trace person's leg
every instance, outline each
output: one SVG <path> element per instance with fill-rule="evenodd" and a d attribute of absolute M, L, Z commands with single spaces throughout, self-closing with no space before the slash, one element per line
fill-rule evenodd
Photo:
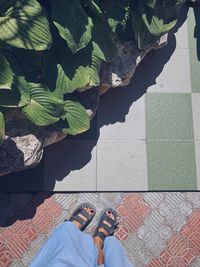
<path fill-rule="evenodd" d="M 112 266 L 118 267 L 122 267 L 120 266 L 127 267 L 133 267 L 133 266 L 130 262 L 127 257 L 124 249 L 120 241 L 118 240 L 114 237 L 109 237 L 105 239 L 104 246 L 104 266 L 107 267 L 114 267 Z"/>
<path fill-rule="evenodd" d="M 56 229 L 52 235 L 43 246 L 34 260 L 29 267 L 41 267 L 45 266 L 52 267 L 62 267 L 66 266 L 75 267 L 80 266 L 87 267 L 91 266 L 92 267 L 97 266 L 95 264 L 97 261 L 97 249 L 94 245 L 92 237 L 80 231 L 81 224 L 75 220 L 76 221 L 70 222 L 68 221 L 63 223 Z M 90 213 L 92 211 L 85 208 L 86 211 Z M 81 218 L 84 220 L 84 216 Z"/>
<path fill-rule="evenodd" d="M 95 233 L 93 239 L 95 245 L 97 246 L 98 250 L 98 258 L 97 262 L 99 266 L 100 265 L 104 264 L 104 253 L 103 249 L 104 245 L 104 239 L 110 236 L 110 230 L 111 230 L 114 228 L 112 227 L 115 223 L 116 225 L 116 214 L 113 213 L 112 208 L 110 211 L 109 209 L 104 213 L 107 215 L 107 219 L 106 216 L 105 218 L 99 226 L 97 226 L 97 230 L 98 234 Z M 109 217 L 110 220 L 108 220 Z"/>

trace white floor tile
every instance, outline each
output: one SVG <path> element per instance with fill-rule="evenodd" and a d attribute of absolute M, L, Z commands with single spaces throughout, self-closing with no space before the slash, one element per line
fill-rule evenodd
<path fill-rule="evenodd" d="M 96 191 L 96 142 L 89 140 L 83 140 L 65 141 L 67 140 L 58 143 L 54 146 L 49 147 L 45 157 L 45 177 L 44 190 L 65 191 Z"/>
<path fill-rule="evenodd" d="M 145 111 L 144 96 L 143 96 L 137 100 L 138 101 L 133 102 L 126 114 L 124 114 L 123 119 L 119 117 L 119 121 L 112 122 L 102 126 L 100 129 L 100 139 L 109 140 L 122 140 L 127 139 L 131 140 L 136 139 L 140 140 L 141 139 L 145 139 Z M 119 109 L 125 105 L 125 96 L 121 96 L 119 90 L 119 97 L 115 98 L 108 97 L 110 98 L 106 99 L 105 97 L 103 102 L 102 100 L 101 106 L 98 113 L 98 123 L 100 127 L 101 123 L 106 115 L 107 117 L 107 111 L 111 108 L 115 110 L 117 115 Z M 130 85 L 129 90 L 133 90 Z M 121 93 L 123 93 L 123 88 L 121 88 Z"/>
<path fill-rule="evenodd" d="M 180 28 L 179 27 L 176 33 L 175 32 L 176 42 L 176 48 L 189 48 L 188 35 L 188 20 L 186 19 L 183 24 L 182 24 Z"/>
<path fill-rule="evenodd" d="M 194 133 L 194 137 L 196 140 L 200 140 L 200 94 L 198 93 L 193 93 L 192 95 L 192 99 L 193 115 L 193 121 Z"/>
<path fill-rule="evenodd" d="M 128 191 L 147 190 L 148 185 L 147 172 L 146 148 L 145 141 L 139 141 L 111 140 L 99 140 L 97 146 L 97 190 L 102 191 Z"/>
<path fill-rule="evenodd" d="M 148 88 L 148 92 L 152 92 L 173 93 L 173 92 L 178 93 L 182 93 L 191 92 L 190 70 L 189 54 L 189 50 L 187 49 L 182 49 L 176 48 L 174 52 L 171 56 L 167 63 L 165 64 L 163 69 L 159 76 L 157 77 L 156 82 L 156 83 Z"/>

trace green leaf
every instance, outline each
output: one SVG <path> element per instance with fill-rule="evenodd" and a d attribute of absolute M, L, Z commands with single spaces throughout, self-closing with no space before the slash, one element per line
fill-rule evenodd
<path fill-rule="evenodd" d="M 68 91 L 68 85 L 69 81 L 62 68 L 60 64 L 58 64 L 57 67 L 57 77 L 56 84 L 54 92 L 54 95 L 58 97 L 59 98 L 63 99 L 64 98 L 64 94 Z"/>
<path fill-rule="evenodd" d="M 5 123 L 4 118 L 2 112 L 0 112 L 0 146 L 2 143 L 4 138 L 5 132 Z"/>
<path fill-rule="evenodd" d="M 99 79 L 99 72 L 101 65 L 102 60 L 101 57 L 103 56 L 100 48 L 94 43 L 90 43 L 88 46 L 74 54 L 66 48 L 61 52 L 59 60 L 54 54 L 54 51 L 50 51 L 45 63 L 44 72 L 44 82 L 50 89 L 53 94 L 58 98 L 63 99 L 63 94 L 71 93 L 76 90 L 81 89 L 86 87 L 89 88 L 93 86 L 98 86 L 100 82 Z"/>
<path fill-rule="evenodd" d="M 17 107 L 22 107 L 28 104 L 30 100 L 30 95 L 28 89 L 28 85 L 24 77 L 14 77 L 14 82 L 13 82 L 11 90 L 3 89 L 0 90 L 0 106 L 4 107 L 8 107 L 12 108 Z"/>
<path fill-rule="evenodd" d="M 160 36 L 165 33 L 167 32 L 174 27 L 177 21 L 178 20 L 174 20 L 168 23 L 164 23 L 164 20 L 161 18 L 160 20 L 158 17 L 154 16 L 152 16 L 152 18 L 150 22 L 149 23 L 146 14 L 143 14 L 142 16 L 143 20 L 149 31 L 149 32 L 155 36 Z"/>
<path fill-rule="evenodd" d="M 52 13 L 51 13 L 54 23 L 58 29 L 59 32 L 62 38 L 66 40 L 69 47 L 73 53 L 75 53 L 83 48 L 87 46 L 91 39 L 91 32 L 93 25 L 92 21 L 90 17 L 88 17 L 81 4 L 79 0 L 60 0 L 54 1 L 56 0 L 51 0 Z"/>
<path fill-rule="evenodd" d="M 102 60 L 107 61 L 111 61 L 117 52 L 117 49 L 115 44 L 111 37 L 111 35 L 110 33 L 101 20 L 97 17 L 95 18 L 93 18 L 93 22 L 94 26 L 92 30 L 92 36 L 93 44 L 95 43 L 96 48 L 95 46 L 96 52 L 98 48 L 98 55 Z"/>
<path fill-rule="evenodd" d="M 8 62 L 11 69 L 13 75 L 11 87 L 11 90 L 3 89 L 0 90 L 0 106 L 7 107 L 22 107 L 28 104 L 30 100 L 30 94 L 28 88 L 28 84 L 24 77 L 23 72 L 16 57 L 10 52 L 4 49 L 1 49 L 0 52 Z"/>
<path fill-rule="evenodd" d="M 18 103 L 18 107 L 22 107 L 28 104 L 29 104 L 30 100 L 30 92 L 28 86 L 28 84 L 24 76 L 16 76 L 14 79 L 13 85 L 12 86 L 12 90 L 15 90 L 19 92 L 20 96 L 20 102 Z"/>
<path fill-rule="evenodd" d="M 98 1 L 94 1 L 88 0 L 84 0 L 86 7 L 87 14 L 91 17 L 93 24 L 91 35 L 92 35 L 92 42 L 96 44 L 97 47 L 98 45 L 98 49 L 101 54 L 101 59 L 105 61 L 109 61 L 113 59 L 113 58 L 117 52 L 117 49 L 115 44 L 113 40 L 112 39 L 113 34 L 111 30 L 107 24 L 107 20 L 106 20 L 104 15 L 101 10 L 98 6 L 99 5 Z"/>
<path fill-rule="evenodd" d="M 180 6 L 177 0 L 162 1 L 148 0 L 142 0 L 144 1 L 139 1 L 139 12 L 141 15 L 143 21 L 149 32 L 155 36 L 159 37 L 170 30 L 174 27 L 177 21 L 177 13 L 180 7 Z"/>
<path fill-rule="evenodd" d="M 99 78 L 99 74 L 100 68 L 102 61 L 101 56 L 102 56 L 101 52 L 98 48 L 95 43 L 91 43 L 88 46 L 70 57 L 68 53 L 63 53 L 63 57 L 61 59 L 61 65 L 65 73 L 67 79 L 64 81 L 67 81 L 66 86 L 66 91 L 62 93 L 70 93 L 77 89 L 81 89 L 87 87 L 89 88 L 93 86 L 98 86 L 100 82 Z M 67 63 L 70 62 L 70 64 Z"/>
<path fill-rule="evenodd" d="M 64 109 L 64 102 L 61 100 L 55 97 L 48 89 L 48 88 L 41 84 L 39 84 L 29 83 L 29 88 L 31 96 L 31 99 L 29 104 L 23 108 L 23 111 L 30 120 L 35 124 L 39 126 L 46 126 L 54 123 L 58 121 L 63 113 Z"/>
<path fill-rule="evenodd" d="M 0 89 L 11 89 L 11 85 L 13 80 L 13 75 L 12 70 L 9 63 L 6 58 L 2 55 L 0 53 Z"/>
<path fill-rule="evenodd" d="M 110 11 L 108 15 L 108 23 L 112 31 L 120 40 L 124 41 L 128 41 L 132 40 L 133 34 L 132 30 L 131 29 L 131 21 L 130 6 L 128 3 L 123 6 L 117 5 L 117 3 L 113 5 L 113 6 L 110 10 Z"/>
<path fill-rule="evenodd" d="M 145 2 L 147 6 L 151 7 L 149 8 L 154 8 L 156 4 L 157 0 L 143 0 L 143 2 Z"/>
<path fill-rule="evenodd" d="M 45 55 L 44 51 L 39 51 L 23 49 L 16 48 L 12 48 L 12 52 L 17 58 L 21 67 L 22 70 L 23 68 L 23 74 L 25 77 L 27 81 L 36 83 L 40 81 L 41 76 L 42 72 L 42 67 L 43 59 Z"/>
<path fill-rule="evenodd" d="M 135 36 L 136 42 L 137 40 L 138 48 L 144 50 L 150 48 L 158 39 L 158 38 L 150 33 L 144 23 L 141 17 L 142 16 L 139 16 L 137 12 L 134 12 L 133 15 L 132 21 L 132 25 Z"/>
<path fill-rule="evenodd" d="M 39 3 L 35 0 L 25 0 L 21 1 L 11 0 L 1 0 L 0 5 L 0 42 L 16 47 L 21 48 L 39 50 L 46 50 L 51 46 L 52 40 L 48 21 Z"/>
<path fill-rule="evenodd" d="M 102 11 L 99 5 L 99 1 L 95 0 L 81 0 L 81 2 L 85 7 L 89 7 L 88 6 L 92 9 L 92 11 L 98 15 L 101 15 L 102 13 Z"/>
<path fill-rule="evenodd" d="M 73 101 L 68 100 L 66 101 L 65 102 L 65 108 L 64 106 L 65 113 L 62 117 L 62 121 L 63 119 L 66 123 L 68 127 L 64 126 L 66 127 L 62 129 L 62 132 L 67 134 L 74 135 L 79 134 L 89 129 L 90 125 L 89 117 L 85 109 L 82 105 L 77 102 L 73 102 Z"/>
<path fill-rule="evenodd" d="M 132 24 L 133 30 L 135 34 L 135 38 L 138 43 L 138 47 L 142 49 L 147 49 L 157 42 L 162 35 L 166 33 L 174 27 L 177 21 L 177 17 L 181 6 L 180 0 L 168 0 L 164 1 L 152 0 L 142 0 L 140 1 L 136 1 L 134 7 L 132 11 L 133 16 L 132 17 Z"/>

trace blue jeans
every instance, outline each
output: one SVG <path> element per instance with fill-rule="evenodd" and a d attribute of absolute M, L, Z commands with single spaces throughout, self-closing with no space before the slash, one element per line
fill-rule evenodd
<path fill-rule="evenodd" d="M 98 255 L 98 250 L 91 236 L 80 231 L 73 223 L 69 222 L 65 222 L 59 225 L 52 235 L 46 242 L 42 247 L 32 262 L 28 267 L 78 267 L 98 267 L 97 261 Z M 124 249 L 119 241 L 114 237 L 107 237 L 104 242 L 104 263 L 103 267 L 133 267 L 126 256 Z"/>

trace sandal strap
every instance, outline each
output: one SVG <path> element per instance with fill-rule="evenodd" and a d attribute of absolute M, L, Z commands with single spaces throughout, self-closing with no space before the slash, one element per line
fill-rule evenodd
<path fill-rule="evenodd" d="M 93 215 L 91 215 L 86 211 L 84 209 L 80 209 L 77 213 L 77 214 L 80 218 L 79 214 L 80 214 L 86 218 L 87 219 L 88 219 Z"/>
<path fill-rule="evenodd" d="M 71 216 L 70 221 L 76 221 L 80 223 L 82 225 L 80 226 L 85 226 L 85 223 L 88 221 L 86 221 L 78 215 L 72 215 L 72 218 Z"/>
<path fill-rule="evenodd" d="M 105 226 L 106 224 L 103 222 L 105 221 L 112 225 L 115 224 L 115 220 L 112 219 L 105 214 L 105 216 L 103 216 L 103 218 L 102 222 Z"/>
<path fill-rule="evenodd" d="M 111 226 L 109 226 L 105 224 L 104 223 L 102 228 L 108 232 L 109 234 L 110 232 L 111 231 L 113 227 Z"/>
<path fill-rule="evenodd" d="M 81 229 L 79 230 L 83 231 L 91 221 L 93 218 L 96 212 L 95 208 L 90 204 L 86 203 L 85 203 L 81 205 L 73 212 L 73 213 L 69 220 L 70 221 L 76 221 L 80 223 L 81 225 Z M 86 211 L 84 209 L 85 206 L 93 209 L 94 212 L 91 214 L 90 214 Z M 84 218 L 81 217 L 85 217 L 86 220 L 84 220 Z M 83 216 L 81 216 L 80 215 L 81 215 Z"/>
<path fill-rule="evenodd" d="M 97 233 L 96 231 L 94 236 L 96 237 L 99 237 L 100 238 L 104 241 L 107 236 L 102 232 L 97 231 Z"/>
<path fill-rule="evenodd" d="M 99 237 L 104 241 L 106 237 L 111 236 L 114 234 L 115 228 L 113 229 L 107 225 L 102 226 L 104 227 L 99 226 L 101 227 L 97 227 L 97 228 L 93 236 L 94 237 L 98 236 Z M 104 232 L 99 231 L 99 228 L 103 228 L 108 234 L 107 236 Z"/>
<path fill-rule="evenodd" d="M 98 227 L 99 228 L 103 228 L 105 230 L 109 233 L 113 230 L 115 229 L 115 225 L 111 224 L 111 226 L 108 225 L 102 222 Z"/>
<path fill-rule="evenodd" d="M 107 210 L 106 209 L 101 217 L 100 221 L 93 235 L 93 237 L 99 236 L 97 237 L 100 237 L 104 242 L 104 239 L 108 236 L 112 236 L 114 233 L 118 224 L 115 220 L 111 219 L 106 213 Z M 108 234 L 109 235 L 103 234 L 105 233 L 99 231 L 100 228 L 103 228 Z M 104 221 L 106 221 L 109 225 L 110 223 L 110 226 L 105 223 Z"/>

